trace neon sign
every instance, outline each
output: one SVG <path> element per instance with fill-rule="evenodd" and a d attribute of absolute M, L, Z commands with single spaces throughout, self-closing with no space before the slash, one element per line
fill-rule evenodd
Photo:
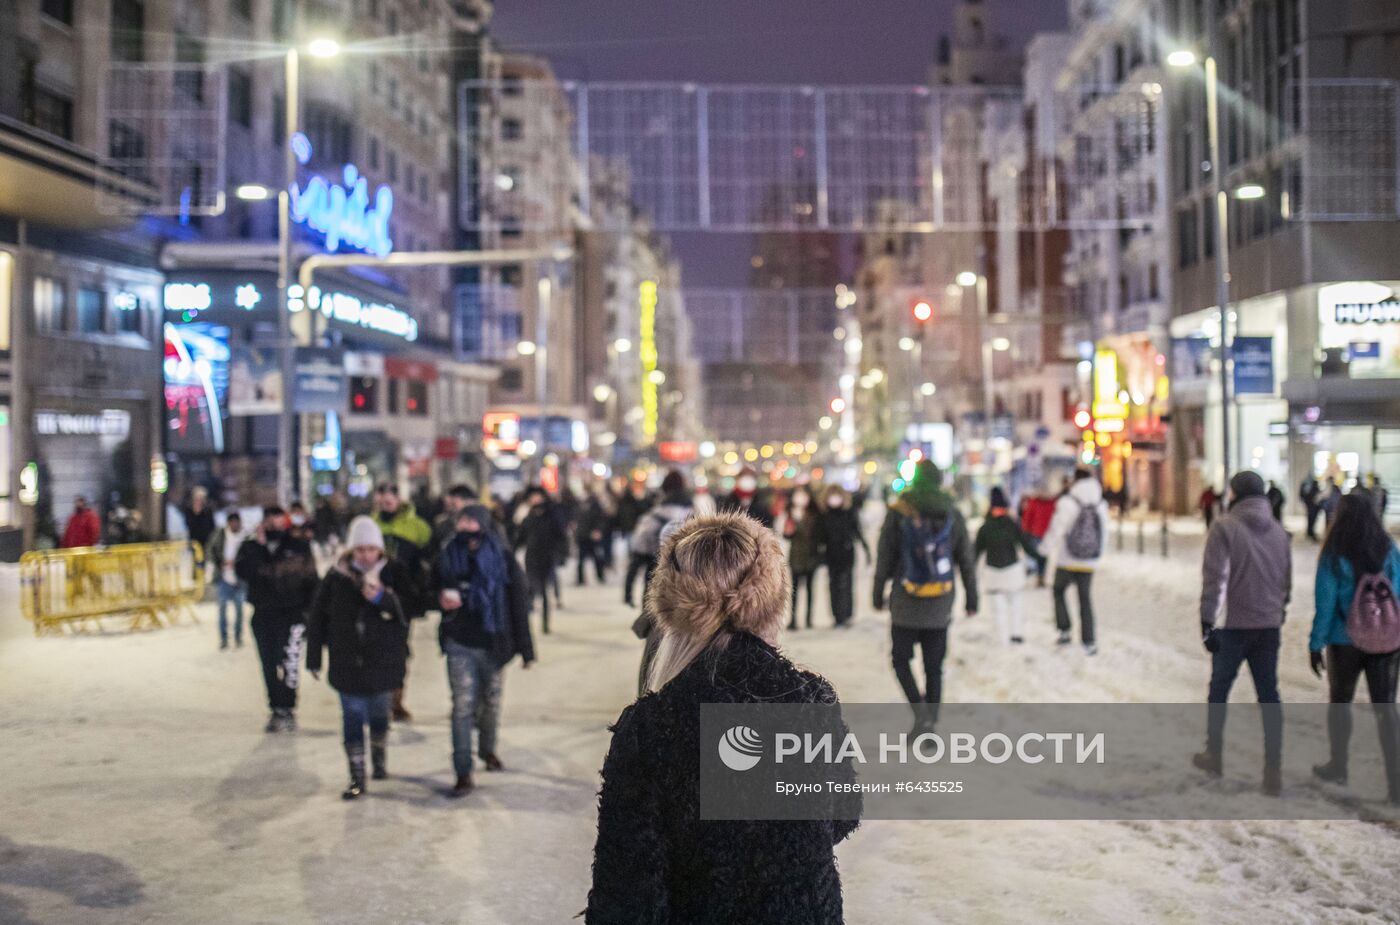
<path fill-rule="evenodd" d="M 656 371 L 658 356 L 655 337 L 655 316 L 657 304 L 657 283 L 647 279 L 639 284 L 640 318 L 640 356 L 643 368 L 642 390 L 643 434 L 648 441 L 654 441 L 658 430 L 658 383 L 652 373 Z"/>
<path fill-rule="evenodd" d="M 352 163 L 343 166 L 341 184 L 334 184 L 321 176 L 313 176 L 304 187 L 295 182 L 289 190 L 291 218 L 295 222 L 306 225 L 323 234 L 327 251 L 338 251 L 343 245 L 384 258 L 394 249 L 390 234 L 390 218 L 393 206 L 393 195 L 389 187 L 382 185 L 375 190 L 372 203 L 367 180 Z M 306 164 L 310 159 L 311 145 L 306 136 L 299 133 L 292 138 L 291 146 L 299 163 Z"/>
<path fill-rule="evenodd" d="M 295 284 L 288 288 L 288 311 L 295 313 L 308 309 L 321 312 L 324 317 L 346 324 L 365 328 L 411 341 L 417 340 L 419 323 L 410 315 L 391 305 L 364 301 L 355 296 L 340 292 L 326 293 L 314 285 L 307 290 Z"/>
<path fill-rule="evenodd" d="M 196 312 L 209 309 L 212 304 L 212 296 L 210 286 L 206 283 L 168 283 L 164 288 L 164 306 L 167 311 L 189 311 Z"/>

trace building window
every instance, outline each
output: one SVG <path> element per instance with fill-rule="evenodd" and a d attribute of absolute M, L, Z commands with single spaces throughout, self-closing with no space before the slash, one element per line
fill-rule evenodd
<path fill-rule="evenodd" d="M 390 150 L 387 156 L 389 183 L 397 183 L 399 178 L 399 172 L 397 152 Z"/>
<path fill-rule="evenodd" d="M 407 380 L 406 385 L 406 411 L 409 416 L 426 417 L 429 411 L 428 400 L 428 389 L 426 383 L 418 380 Z"/>
<path fill-rule="evenodd" d="M 380 74 L 378 66 L 376 62 L 371 61 L 368 66 L 368 70 L 369 88 L 371 93 L 377 95 L 380 90 Z"/>
<path fill-rule="evenodd" d="M 523 136 L 523 126 L 520 120 L 516 118 L 504 118 L 501 123 L 501 130 L 503 139 L 507 141 L 515 141 L 520 140 Z"/>
<path fill-rule="evenodd" d="M 377 414 L 378 410 L 379 386 L 379 378 L 371 376 L 353 376 L 350 380 L 350 414 Z"/>
<path fill-rule="evenodd" d="M 390 415 L 396 415 L 400 413 L 400 406 L 401 380 L 390 377 L 387 383 L 386 408 L 386 413 Z"/>
<path fill-rule="evenodd" d="M 66 328 L 66 293 L 62 280 L 36 275 L 33 286 L 33 305 L 36 328 L 41 331 L 52 332 L 63 332 Z"/>
<path fill-rule="evenodd" d="M 49 18 L 66 25 L 72 25 L 73 19 L 73 0 L 44 0 L 41 4 L 41 12 Z"/>
<path fill-rule="evenodd" d="M 502 368 L 498 381 L 499 388 L 507 392 L 519 392 L 523 390 L 524 382 L 523 372 L 518 366 L 510 365 Z"/>
<path fill-rule="evenodd" d="M 69 140 L 73 140 L 73 103 L 70 97 L 41 87 L 36 87 L 34 91 L 33 117 L 32 122 L 35 128 L 53 135 Z"/>
<path fill-rule="evenodd" d="M 397 9 L 390 8 L 387 13 L 387 31 L 392 35 L 397 35 L 399 28 L 399 19 Z"/>
<path fill-rule="evenodd" d="M 111 29 L 111 45 L 112 57 L 117 61 L 138 62 L 144 60 L 144 2 L 140 0 L 112 0 Z"/>
<path fill-rule="evenodd" d="M 175 55 L 177 63 L 184 65 L 203 65 L 205 58 L 204 46 L 201 39 L 182 33 L 176 32 L 175 37 Z M 202 67 L 177 71 L 174 80 L 175 87 L 191 99 L 198 102 L 204 102 L 204 75 Z"/>
<path fill-rule="evenodd" d="M 370 136 L 368 140 L 368 154 L 367 158 L 370 168 L 374 170 L 379 170 L 381 163 L 380 145 L 377 137 Z"/>
<path fill-rule="evenodd" d="M 523 276 L 521 265 L 509 264 L 500 267 L 499 271 L 499 278 L 502 285 L 519 288 L 522 284 Z"/>
<path fill-rule="evenodd" d="M 144 301 L 131 292 L 124 291 L 119 293 L 113 301 L 116 316 L 117 328 L 119 332 L 139 335 L 144 335 L 143 326 L 143 317 L 145 313 Z"/>
<path fill-rule="evenodd" d="M 398 82 L 396 78 L 390 76 L 387 83 L 388 92 L 387 97 L 388 106 L 391 111 L 397 112 L 399 104 L 399 93 Z"/>
<path fill-rule="evenodd" d="M 285 142 L 286 124 L 285 102 L 282 94 L 274 94 L 272 101 L 272 138 L 274 145 L 279 147 Z"/>
<path fill-rule="evenodd" d="M 109 156 L 115 163 L 116 169 L 124 175 L 143 177 L 146 153 L 145 138 L 140 131 L 125 123 L 113 119 L 108 125 L 108 144 Z"/>
<path fill-rule="evenodd" d="M 520 218 L 514 215 L 507 215 L 502 218 L 500 233 L 503 238 L 517 238 L 521 237 L 523 230 Z"/>
<path fill-rule="evenodd" d="M 235 14 L 246 21 L 250 21 L 252 17 L 252 0 L 232 0 L 230 7 Z"/>
<path fill-rule="evenodd" d="M 87 334 L 105 332 L 105 317 L 106 299 L 104 290 L 84 287 L 78 290 L 76 302 L 76 314 L 77 332 Z"/>
<path fill-rule="evenodd" d="M 517 97 L 522 95 L 524 90 L 524 82 L 518 77 L 510 77 L 503 80 L 501 87 L 502 95 L 509 97 Z"/>
<path fill-rule="evenodd" d="M 1148 280 L 1149 298 L 1152 300 L 1158 300 L 1161 296 L 1160 292 L 1159 271 L 1159 266 L 1155 262 L 1149 265 L 1148 272 Z"/>
<path fill-rule="evenodd" d="M 251 127 L 252 119 L 252 77 L 245 71 L 238 68 L 230 68 L 227 73 L 228 85 L 228 114 L 231 121 L 246 127 Z"/>

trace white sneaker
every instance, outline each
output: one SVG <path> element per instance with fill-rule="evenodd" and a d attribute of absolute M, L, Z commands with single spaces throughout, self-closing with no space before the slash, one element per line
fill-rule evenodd
<path fill-rule="evenodd" d="M 1097 654 L 1097 646 L 1094 644 L 1085 644 L 1083 648 L 1086 656 L 1093 656 Z"/>

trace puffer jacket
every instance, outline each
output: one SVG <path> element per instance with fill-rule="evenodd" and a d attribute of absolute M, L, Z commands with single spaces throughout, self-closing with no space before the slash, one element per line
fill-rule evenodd
<path fill-rule="evenodd" d="M 1234 503 L 1227 514 L 1215 522 L 1208 536 L 1203 559 L 1203 587 L 1200 608 L 1200 621 L 1205 624 L 1216 625 L 1224 604 L 1224 619 L 1219 624 L 1226 629 L 1273 629 L 1282 626 L 1291 593 L 1292 560 L 1289 536 L 1273 516 L 1269 500 L 1265 496 L 1245 497 Z"/>
<path fill-rule="evenodd" d="M 1097 565 L 1100 557 L 1088 558 L 1078 558 L 1070 554 L 1066 546 L 1068 537 L 1082 509 L 1090 509 L 1099 519 L 1102 542 L 1100 554 L 1106 549 L 1109 538 L 1109 526 L 1108 507 L 1105 501 L 1101 484 L 1095 478 L 1082 478 L 1073 483 L 1068 493 L 1057 500 L 1054 515 L 1042 547 L 1052 567 L 1074 571 L 1092 571 Z"/>
<path fill-rule="evenodd" d="M 375 603 L 366 599 L 362 591 L 364 577 L 351 566 L 351 554 L 347 552 L 325 576 L 314 600 L 308 617 L 306 666 L 309 671 L 320 671 L 323 648 L 330 647 L 328 683 L 338 692 L 355 695 L 372 695 L 403 687 L 408 651 L 408 623 L 395 588 L 407 581 L 401 565 L 392 560 L 386 562 L 379 576 L 384 587 L 381 599 Z"/>
<path fill-rule="evenodd" d="M 710 649 L 656 693 L 648 694 L 622 711 L 603 768 L 592 884 L 584 920 L 591 925 L 646 922 L 650 925 L 835 925 L 843 921 L 841 886 L 833 848 L 859 825 L 849 820 L 774 821 L 760 820 L 700 821 L 700 703 L 837 703 L 834 689 L 819 676 L 796 667 L 771 646 L 754 636 L 739 632 L 721 650 Z"/>

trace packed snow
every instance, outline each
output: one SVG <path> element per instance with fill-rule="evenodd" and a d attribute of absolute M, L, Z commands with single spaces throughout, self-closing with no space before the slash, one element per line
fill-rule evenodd
<path fill-rule="evenodd" d="M 371 782 L 368 799 L 344 804 L 338 702 L 326 684 L 306 679 L 296 735 L 265 735 L 262 684 L 250 634 L 244 648 L 218 652 L 213 606 L 200 607 L 201 623 L 134 635 L 33 638 L 14 607 L 15 573 L 0 574 L 0 724 L 6 745 L 0 769 L 0 923 L 479 923 L 567 922 L 584 907 L 589 880 L 598 770 L 609 741 L 606 726 L 633 697 L 639 647 L 617 587 L 576 589 L 570 568 L 555 633 L 538 639 L 542 660 L 529 671 L 508 668 L 500 752 L 508 771 L 477 775 L 478 790 L 460 802 L 441 796 L 451 782 L 447 687 L 432 620 L 416 624 L 407 700 L 416 720 L 391 732 L 388 782 Z M 1375 922 L 1400 921 L 1400 828 L 1371 822 L 878 822 L 867 822 L 838 852 L 851 923 L 1006 922 Z M 1153 525 L 1141 556 L 1131 527 L 1122 551 L 1111 552 L 1097 578 L 1100 653 L 1089 659 L 1077 647 L 1055 648 L 1049 591 L 1027 591 L 1028 643 L 1013 649 L 997 642 L 987 615 L 954 624 L 946 673 L 946 697 L 961 702 L 1197 702 L 1203 699 L 1210 665 L 1197 636 L 1200 528 L 1179 523 L 1163 560 Z M 869 611 L 868 570 L 860 578 L 856 627 L 835 631 L 819 594 L 818 629 L 788 634 L 784 643 L 792 658 L 829 676 L 846 702 L 893 701 L 900 695 L 887 660 L 888 617 Z M 1285 701 L 1325 701 L 1325 686 L 1308 672 L 1306 652 L 1314 547 L 1296 543 L 1296 585 L 1279 676 Z M 1227 768 L 1227 778 L 1253 786 L 1258 768 Z M 1234 697 L 1249 701 L 1253 688 L 1242 676 Z M 1287 748 L 1316 748 L 1320 761 L 1326 743 L 1287 743 Z"/>

